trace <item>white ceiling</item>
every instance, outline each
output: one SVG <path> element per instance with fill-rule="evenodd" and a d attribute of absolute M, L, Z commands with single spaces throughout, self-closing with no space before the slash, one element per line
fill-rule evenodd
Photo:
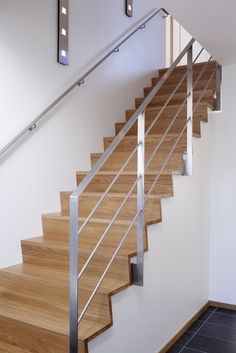
<path fill-rule="evenodd" d="M 188 32 L 206 48 L 211 55 L 223 65 L 236 64 L 236 0 L 162 0 L 158 0 L 158 5 L 164 7 Z"/>

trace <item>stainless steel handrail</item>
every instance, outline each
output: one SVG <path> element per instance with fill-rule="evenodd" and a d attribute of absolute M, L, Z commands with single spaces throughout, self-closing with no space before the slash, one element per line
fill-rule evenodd
<path fill-rule="evenodd" d="M 105 55 L 92 67 L 83 75 L 77 80 L 67 89 L 55 100 L 46 108 L 33 120 L 21 131 L 6 145 L 0 150 L 0 158 L 12 147 L 27 133 L 30 132 L 36 128 L 38 123 L 59 103 L 76 87 L 80 87 L 84 82 L 87 77 L 92 73 L 104 62 L 113 54 L 118 52 L 120 47 L 125 43 L 136 33 L 140 30 L 145 28 L 146 24 L 152 20 L 156 16 L 161 12 L 165 13 L 164 19 L 169 13 L 163 8 L 157 10 L 144 21 L 127 36 L 121 41 L 117 44 Z"/>

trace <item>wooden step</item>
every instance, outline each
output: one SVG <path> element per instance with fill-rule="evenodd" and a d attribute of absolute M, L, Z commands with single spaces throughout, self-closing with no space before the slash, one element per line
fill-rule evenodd
<path fill-rule="evenodd" d="M 208 85 L 208 89 L 216 90 L 216 80 L 215 78 L 208 84 L 209 77 L 206 78 L 206 76 L 204 79 L 200 79 L 196 84 L 194 88 L 194 90 L 204 90 L 207 85 Z M 172 94 L 172 93 L 176 88 L 178 84 L 178 82 L 171 82 L 169 83 L 167 79 L 167 82 L 162 86 L 158 92 L 158 93 L 163 94 L 168 94 L 166 93 Z M 187 92 L 187 80 L 186 78 L 177 90 L 177 92 Z M 145 87 L 144 90 L 144 95 L 145 97 L 152 91 L 153 87 L 153 86 L 149 87 Z"/>
<path fill-rule="evenodd" d="M 165 115 L 161 115 L 157 122 L 153 126 L 148 135 L 147 138 L 154 134 L 164 134 L 168 128 L 175 117 L 174 115 L 170 116 Z M 186 123 L 187 118 L 186 114 L 181 114 L 173 123 L 170 129 L 170 134 L 177 134 Z M 202 113 L 194 116 L 193 121 L 193 136 L 200 137 L 201 131 L 201 123 L 205 117 L 204 118 Z M 158 114 L 158 112 L 155 116 L 155 111 L 153 111 L 153 115 L 154 115 L 153 119 L 149 118 L 150 119 L 145 119 L 145 132 L 150 127 L 153 121 Z M 129 130 L 126 136 L 137 135 L 137 121 Z M 127 123 L 123 123 L 115 123 L 115 131 L 117 135 Z"/>
<path fill-rule="evenodd" d="M 166 174 L 162 174 L 159 179 L 155 187 L 152 192 L 152 195 L 157 195 L 160 197 L 168 197 L 173 196 L 173 186 L 172 175 Z M 86 190 L 88 192 L 97 192 L 104 193 L 114 178 L 114 173 L 109 174 L 102 174 L 96 175 L 92 181 L 89 185 Z M 111 192 L 114 193 L 127 193 L 130 189 L 136 179 L 135 175 L 126 173 L 125 175 L 121 175 L 112 187 Z M 155 179 L 155 175 L 145 175 L 145 193 L 147 193 L 153 183 Z M 76 176 L 77 178 L 77 186 L 82 180 L 86 176 L 87 172 L 77 172 Z"/>
<path fill-rule="evenodd" d="M 69 283 L 69 272 L 58 269 L 24 263 L 21 264 L 2 269 L 0 272 L 1 287 L 6 289 L 7 291 L 25 296 L 31 296 L 39 300 L 44 301 L 46 300 L 53 305 L 68 309 Z M 128 277 L 124 279 L 106 277 L 98 289 L 98 293 L 109 295 L 112 295 L 129 286 L 130 285 L 130 281 Z M 81 277 L 80 282 L 80 287 L 84 292 L 89 290 L 90 294 L 97 284 L 100 278 L 95 274 L 86 274 Z"/>
<path fill-rule="evenodd" d="M 198 72 L 198 73 L 205 67 L 206 63 L 207 62 L 203 62 L 199 63 L 193 64 L 193 72 Z M 187 66 L 185 65 L 178 65 L 174 70 L 172 74 L 181 74 L 185 72 L 187 68 Z M 215 68 L 217 64 L 218 63 L 214 60 L 208 62 L 206 71 L 213 71 Z M 165 74 L 168 70 L 170 68 L 161 68 L 163 69 L 159 69 L 159 75 L 161 76 Z"/>
<path fill-rule="evenodd" d="M 145 153 L 148 157 L 154 150 L 160 143 L 159 151 L 163 152 L 169 152 L 173 146 L 176 140 L 179 136 L 179 133 L 173 133 L 169 132 L 163 140 L 163 134 L 164 133 L 159 133 L 148 135 L 145 140 Z M 116 148 L 114 152 L 127 152 L 131 153 L 137 145 L 137 135 L 126 135 L 122 140 Z M 175 151 L 176 152 L 182 152 L 186 147 L 186 134 L 184 134 L 180 139 Z M 115 137 L 105 137 L 104 140 L 104 150 L 111 144 Z M 186 122 L 186 119 L 180 121 L 179 128 L 181 130 Z M 167 130 L 163 128 L 165 132 Z"/>
<path fill-rule="evenodd" d="M 154 107 L 163 106 L 169 97 L 169 94 L 160 94 L 158 93 L 152 100 L 149 104 L 148 107 Z M 214 103 L 214 91 L 210 89 L 207 89 L 205 93 L 201 99 L 202 102 L 208 103 L 210 107 L 213 107 Z M 181 105 L 184 101 L 186 97 L 186 93 L 184 92 L 179 92 L 181 93 L 176 93 L 173 97 L 170 102 L 170 104 L 177 105 Z M 194 104 L 197 103 L 202 94 L 202 90 L 198 91 L 194 91 L 193 94 L 193 100 Z M 145 97 L 141 98 L 136 98 L 135 101 L 135 107 L 137 108 L 144 102 L 145 98 Z"/>
<path fill-rule="evenodd" d="M 39 353 L 47 352 L 52 353 L 62 353 L 69 352 L 68 348 L 69 338 L 69 312 L 49 305 L 43 304 L 34 299 L 25 299 L 5 291 L 6 290 L 0 290 L 0 339 L 6 342 L 26 350 Z M 79 346 L 80 352 L 86 352 L 85 343 L 92 337 L 94 337 L 112 325 L 109 323 L 105 324 L 96 319 L 95 320 L 84 318 L 79 326 Z"/>
<path fill-rule="evenodd" d="M 161 117 L 166 117 L 164 118 L 169 119 L 172 117 L 177 113 L 180 108 L 180 106 L 178 105 L 168 104 L 164 111 L 163 113 L 162 111 Z M 194 116 L 199 116 L 200 114 L 203 118 L 203 120 L 207 120 L 208 108 L 208 104 L 204 102 L 200 102 L 196 109 Z M 147 107 L 145 111 L 145 119 L 149 119 L 153 120 L 162 109 L 162 107 Z M 126 110 L 126 121 L 128 121 L 134 113 L 136 111 L 132 109 L 128 109 L 130 110 Z M 181 115 L 186 115 L 187 111 L 187 105 L 185 105 L 180 114 Z"/>
<path fill-rule="evenodd" d="M 126 198 L 127 194 L 114 193 L 112 194 L 109 193 L 98 207 L 93 216 L 94 218 L 98 219 L 103 218 L 111 220 L 114 216 L 117 211 Z M 83 217 L 88 217 L 103 195 L 104 194 L 98 193 L 83 193 L 79 199 L 79 215 Z M 145 204 L 145 222 L 150 224 L 154 220 L 161 220 L 161 208 L 160 199 L 156 195 L 152 195 L 148 199 Z M 132 220 L 137 212 L 137 199 L 136 194 L 132 194 L 124 205 L 121 210 L 117 217 L 118 220 Z M 61 204 L 61 213 L 64 217 L 69 215 L 69 199 L 72 192 L 61 192 L 60 196 Z"/>
<path fill-rule="evenodd" d="M 66 281 L 63 271 L 58 271 L 40 266 L 35 266 L 28 264 L 15 266 L 0 271 L 1 286 L 6 292 L 26 300 L 33 298 L 43 306 L 49 304 L 54 307 L 62 310 L 69 311 L 69 272 L 66 273 Z M 111 320 L 109 294 L 104 291 L 98 291 L 85 314 L 86 319 L 98 319 L 106 324 Z M 80 282 L 79 305 L 79 313 L 84 308 L 91 294 L 99 280 L 97 276 L 97 281 L 93 288 L 86 286 L 86 281 L 89 279 L 87 274 L 86 280 L 82 277 Z M 55 275 L 63 274 L 62 278 L 55 279 Z M 33 268 L 34 273 L 31 272 Z"/>
<path fill-rule="evenodd" d="M 5 343 L 6 342 L 1 341 L 0 344 L 0 352 L 3 353 L 33 353 L 25 350 L 25 349 L 17 347 L 13 345 Z"/>
<path fill-rule="evenodd" d="M 171 84 L 175 84 L 177 87 L 177 85 L 183 77 L 183 73 L 181 73 L 175 72 L 177 73 L 172 73 L 167 80 L 166 80 L 164 85 L 163 86 Z M 213 82 L 215 79 L 215 75 L 213 75 L 214 69 L 212 68 L 207 70 L 202 74 L 201 79 L 201 80 L 205 80 L 209 81 L 212 75 L 212 78 Z M 163 75 L 161 74 L 157 77 L 152 78 L 151 83 L 152 87 L 154 87 L 159 81 L 162 77 Z M 193 86 L 195 83 L 199 78 L 200 72 L 193 71 Z"/>
<path fill-rule="evenodd" d="M 166 164 L 165 165 L 166 161 L 171 149 L 168 151 L 160 151 L 153 157 L 152 161 L 145 171 L 145 174 L 149 174 L 156 175 L 161 171 L 165 174 L 182 174 L 183 170 L 183 153 L 185 149 L 183 148 L 182 152 L 178 151 L 181 147 L 176 147 L 176 151 L 174 151 Z M 129 158 L 130 154 L 129 152 L 114 152 L 112 154 L 101 168 L 99 174 L 115 172 L 119 171 L 125 162 Z M 137 156 L 135 155 L 130 161 L 122 174 L 130 173 L 137 174 Z M 103 154 L 97 153 L 95 154 L 91 154 L 91 162 L 93 166 L 101 156 Z M 151 153 L 146 152 L 145 157 L 145 164 L 149 159 Z M 163 171 L 162 168 L 164 164 L 165 164 Z"/>
<path fill-rule="evenodd" d="M 43 225 L 44 239 L 38 238 L 33 238 L 35 242 L 31 244 L 31 240 L 24 240 L 23 243 L 28 243 L 33 246 L 34 243 L 38 246 L 43 247 L 49 247 L 49 252 L 51 251 L 51 247 L 56 246 L 58 247 L 58 253 L 62 252 L 64 257 L 60 259 L 63 260 L 63 266 L 67 267 L 67 263 L 69 247 L 69 216 L 62 216 L 59 214 L 47 214 L 43 216 L 42 221 Z M 92 218 L 84 230 L 81 233 L 79 237 L 79 246 L 84 251 L 83 258 L 81 257 L 82 262 L 94 248 L 109 225 L 111 220 L 96 219 L 94 223 Z M 106 260 L 115 249 L 122 239 L 129 227 L 130 222 L 126 221 L 119 224 L 113 224 L 99 248 L 98 255 L 99 255 L 101 249 L 101 256 L 105 256 L 104 260 Z M 119 253 L 120 256 L 130 256 L 136 253 L 136 225 L 133 225 L 125 242 Z M 156 215 L 154 221 L 159 222 L 158 215 Z M 79 228 L 82 224 L 79 221 Z M 145 240 L 146 244 L 147 240 Z"/>

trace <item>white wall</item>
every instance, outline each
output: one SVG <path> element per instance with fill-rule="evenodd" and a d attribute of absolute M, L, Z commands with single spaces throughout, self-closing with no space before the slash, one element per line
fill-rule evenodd
<path fill-rule="evenodd" d="M 193 36 L 175 19 L 173 19 L 173 28 L 171 32 L 171 28 L 170 17 L 169 15 L 167 22 L 166 20 L 167 28 L 167 39 L 166 46 L 167 44 L 166 53 L 167 65 L 169 66 L 171 64 L 170 55 L 171 36 L 173 30 L 173 60 L 175 60 L 187 45 L 192 38 Z M 193 59 L 194 61 L 202 48 L 202 46 L 199 42 L 195 41 L 193 47 Z M 207 61 L 210 57 L 210 54 L 206 51 L 208 50 L 204 50 L 199 57 L 196 62 L 198 63 Z M 187 63 L 187 55 L 185 55 L 183 59 L 180 61 L 179 65 L 186 65 Z"/>
<path fill-rule="evenodd" d="M 61 103 L 42 125 L 27 138 L 4 160 L 0 164 L 0 267 L 16 263 L 21 260 L 20 239 L 41 234 L 41 213 L 59 211 L 59 190 L 71 190 L 75 188 L 75 170 L 88 170 L 90 166 L 89 153 L 103 151 L 102 138 L 114 134 L 114 121 L 124 121 L 125 109 L 134 108 L 134 98 L 143 95 L 142 87 L 150 84 L 150 79 L 159 67 L 165 65 L 165 22 L 160 15 L 148 25 L 145 31 L 141 31 L 126 44 L 122 48 L 119 54 L 114 55 L 87 80 L 85 85 L 76 90 Z M 0 127 L 0 149 L 4 145 L 39 113 L 49 103 L 91 66 L 101 54 L 156 6 L 156 0 L 135 1 L 134 17 L 131 19 L 124 15 L 124 1 L 111 0 L 89 1 L 70 0 L 70 67 L 64 67 L 56 63 L 57 28 L 57 1 L 15 0 L 8 1 L 0 0 L 0 98 L 1 102 Z"/>
<path fill-rule="evenodd" d="M 90 353 L 120 352 L 157 353 L 179 330 L 208 300 L 208 294 L 209 259 L 208 255 L 209 235 L 209 182 L 208 178 L 209 160 L 209 134 L 210 130 L 208 125 L 203 125 L 202 139 L 194 139 L 194 171 L 192 177 L 174 176 L 174 198 L 165 199 L 162 201 L 163 223 L 148 227 L 149 239 L 149 251 L 145 257 L 145 272 L 144 276 L 145 282 L 143 288 L 133 286 L 122 292 L 112 298 L 113 308 L 113 327 L 89 343 Z"/>
<path fill-rule="evenodd" d="M 236 205 L 236 164 L 235 159 L 236 143 L 235 134 L 236 130 L 235 99 L 236 65 L 223 67 L 223 88 L 222 86 L 223 98 L 222 113 L 215 114 L 212 120 L 211 139 L 211 147 L 210 160 L 211 164 L 210 171 L 210 299 L 227 303 L 236 304 L 236 283 L 235 278 L 236 258 L 235 254 L 236 244 L 236 227 L 235 223 Z"/>
<path fill-rule="evenodd" d="M 223 65 L 236 64 L 236 47 L 235 24 L 235 20 L 236 4 L 235 0 L 227 0 L 223 2 L 222 0 L 180 0 L 176 1 L 170 0 L 159 0 L 159 3 L 190 33 L 200 42 L 202 46 L 206 48 L 214 57 L 218 61 Z"/>

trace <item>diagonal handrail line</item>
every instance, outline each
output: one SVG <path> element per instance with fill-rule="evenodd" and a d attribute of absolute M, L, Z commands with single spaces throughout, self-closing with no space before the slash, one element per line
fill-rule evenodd
<path fill-rule="evenodd" d="M 133 150 L 129 157 L 128 158 L 120 169 L 117 174 L 113 179 L 112 181 L 99 200 L 92 210 L 87 218 L 82 225 L 79 230 L 78 235 L 82 232 L 92 217 L 97 209 L 113 186 L 124 170 L 132 158 L 135 154 L 138 148 L 141 144 L 141 142 L 139 142 Z"/>
<path fill-rule="evenodd" d="M 80 279 L 91 260 L 95 254 L 100 245 L 107 235 L 112 226 L 123 207 L 129 199 L 137 184 L 141 178 L 141 176 L 138 176 L 133 184 L 130 189 L 130 190 L 115 213 L 109 224 L 105 230 L 104 231 L 102 235 L 91 254 L 90 255 L 85 263 L 78 276 L 78 280 Z"/>
<path fill-rule="evenodd" d="M 150 157 L 145 166 L 145 170 L 147 169 L 161 145 L 169 132 L 175 121 L 176 121 L 184 107 L 190 94 L 188 94 L 184 100 L 180 107 L 176 113 L 170 124 L 157 145 L 154 150 Z"/>
<path fill-rule="evenodd" d="M 80 279 L 91 260 L 95 254 L 98 248 L 107 235 L 114 222 L 133 191 L 138 182 L 139 176 L 133 184 L 130 189 L 130 190 L 116 212 L 109 224 L 103 233 L 97 244 L 85 263 L 78 276 L 78 280 Z M 112 182 L 92 211 L 83 224 L 79 231 L 78 235 L 80 234 L 87 224 L 96 210 L 107 194 L 107 193 L 111 188 L 114 183 L 118 178 L 129 162 L 133 156 L 137 149 L 140 144 L 140 141 L 139 143 L 132 152 L 131 154 Z M 168 127 L 161 139 L 155 148 L 148 161 L 145 166 L 145 170 L 147 169 L 165 138 L 176 120 L 183 109 L 186 103 L 187 99 L 189 95 L 187 95 Z M 208 61 L 204 66 L 199 75 L 194 85 L 195 88 L 200 78 L 204 72 L 208 64 Z M 187 73 L 185 73 L 182 80 L 179 83 L 175 89 L 175 92 L 182 83 Z M 194 62 L 200 56 L 198 55 Z M 203 51 L 201 49 L 200 53 Z"/>
<path fill-rule="evenodd" d="M 137 150 L 140 144 L 141 143 L 137 144 L 135 148 L 130 155 L 113 180 L 92 210 L 89 215 L 80 228 L 79 231 L 78 235 L 82 232 L 94 214 L 96 210 L 102 202 L 115 183 L 118 178 L 119 178 L 121 173 L 122 173 L 129 162 L 130 161 Z M 161 109 L 157 116 L 154 120 L 151 125 L 148 129 L 145 134 L 145 138 L 146 137 L 161 115 L 169 103 L 176 92 L 183 82 L 187 75 L 187 70 L 177 85 L 172 93 L 164 105 Z M 194 88 L 205 71 L 207 67 L 209 60 L 204 66 L 199 75 L 193 87 Z M 192 64 L 194 64 L 201 54 L 203 52 L 204 48 L 202 48 L 199 52 L 195 59 Z M 176 119 L 183 108 L 184 107 L 182 107 L 176 117 Z M 160 145 L 156 147 L 155 152 L 154 155 L 158 149 Z M 146 167 L 144 168 L 147 168 L 147 164 Z M 163 137 L 162 140 L 163 142 Z"/>
<path fill-rule="evenodd" d="M 78 319 L 78 324 L 79 324 L 87 310 L 95 295 L 97 291 L 104 279 L 111 266 L 115 259 L 118 253 L 122 247 L 126 239 L 140 212 L 143 212 L 143 210 L 139 209 L 136 214 L 128 228 L 125 234 L 116 250 L 108 264 L 103 273 L 99 281 L 93 291 L 88 301 L 80 315 Z"/>
<path fill-rule="evenodd" d="M 105 55 L 91 68 L 83 75 L 77 80 L 67 89 L 55 100 L 46 108 L 32 121 L 6 145 L 0 150 L 0 158 L 4 154 L 13 146 L 28 132 L 33 130 L 36 126 L 45 116 L 47 114 L 71 92 L 74 88 L 83 84 L 85 79 L 92 73 L 104 62 L 113 54 L 117 52 L 122 45 L 127 41 L 136 33 L 141 29 L 145 28 L 145 25 L 161 12 L 163 12 L 168 16 L 168 12 L 163 8 L 157 10 L 143 22 L 134 30 L 127 36 L 117 44 Z"/>
<path fill-rule="evenodd" d="M 97 284 L 89 298 L 80 315 L 78 319 L 78 324 L 80 323 L 87 310 L 95 295 L 98 289 L 103 281 L 105 277 L 116 257 L 118 253 L 122 247 L 129 233 L 137 218 L 139 213 L 144 211 L 141 209 L 139 209 L 136 214 L 129 226 L 125 234 L 108 264 L 105 269 Z M 154 187 L 171 156 L 179 141 L 183 134 L 190 119 L 188 119 L 185 124 L 180 133 L 171 150 L 162 166 L 153 183 L 148 193 L 145 198 L 145 202 L 146 201 Z M 84 270 L 82 269 L 80 273 Z"/>
<path fill-rule="evenodd" d="M 158 114 L 155 118 L 152 123 L 147 130 L 145 134 L 145 138 L 147 136 L 153 127 L 159 119 L 161 115 L 170 102 L 174 95 L 177 91 L 183 82 L 186 77 L 188 73 L 188 71 L 186 71 L 178 84 L 170 95 L 165 103 Z M 203 67 L 197 79 L 194 83 L 193 88 L 194 89 L 207 68 L 208 64 L 212 58 L 211 56 L 208 61 Z M 194 64 L 204 49 L 203 47 L 193 62 L 193 64 Z"/>
<path fill-rule="evenodd" d="M 156 184 L 160 177 L 163 171 L 172 155 L 184 132 L 188 124 L 191 119 L 189 118 L 186 122 L 178 137 L 173 146 L 161 168 L 156 177 L 151 187 L 145 197 L 145 202 L 149 197 L 149 196 L 151 193 Z"/>
<path fill-rule="evenodd" d="M 187 101 L 189 95 L 187 95 L 180 107 L 176 113 L 170 124 L 165 132 L 157 145 L 154 150 L 150 157 L 145 166 L 145 170 L 147 169 L 156 153 L 163 142 L 174 123 L 176 121 L 184 107 Z M 198 77 L 193 86 L 193 90 L 194 89 L 205 71 L 212 57 L 210 57 L 210 58 L 205 64 L 199 74 Z M 205 93 L 207 88 L 208 88 L 210 81 L 206 86 L 204 90 L 202 95 L 201 95 L 197 105 L 198 106 L 200 102 L 202 97 Z M 159 117 L 158 115 L 154 120 L 155 123 Z M 185 72 L 183 79 L 186 76 L 187 72 Z M 195 62 L 198 57 L 197 55 L 197 57 L 194 62 Z M 147 132 L 145 136 L 146 138 L 147 134 Z M 150 130 L 149 128 L 148 133 Z M 179 81 L 182 82 L 182 81 L 183 80 Z M 194 112 L 196 110 L 195 108 Z"/>
<path fill-rule="evenodd" d="M 217 64 L 216 67 L 209 79 L 206 86 L 204 90 L 200 96 L 197 102 L 198 103 L 195 103 L 193 111 L 193 113 L 195 112 L 203 97 L 204 96 L 207 89 L 213 78 L 215 74 L 217 69 Z"/>
<path fill-rule="evenodd" d="M 179 62 L 187 52 L 190 47 L 192 46 L 196 39 L 191 39 L 190 41 L 172 65 L 163 76 L 139 107 L 125 125 L 120 132 L 115 138 L 112 143 L 105 151 L 103 154 L 91 169 L 70 197 L 78 200 L 79 195 L 82 193 L 89 184 L 93 178 L 104 164 L 129 130 L 134 124 L 137 120 L 140 114 L 142 114 L 148 105 L 163 85 L 174 70 Z"/>

